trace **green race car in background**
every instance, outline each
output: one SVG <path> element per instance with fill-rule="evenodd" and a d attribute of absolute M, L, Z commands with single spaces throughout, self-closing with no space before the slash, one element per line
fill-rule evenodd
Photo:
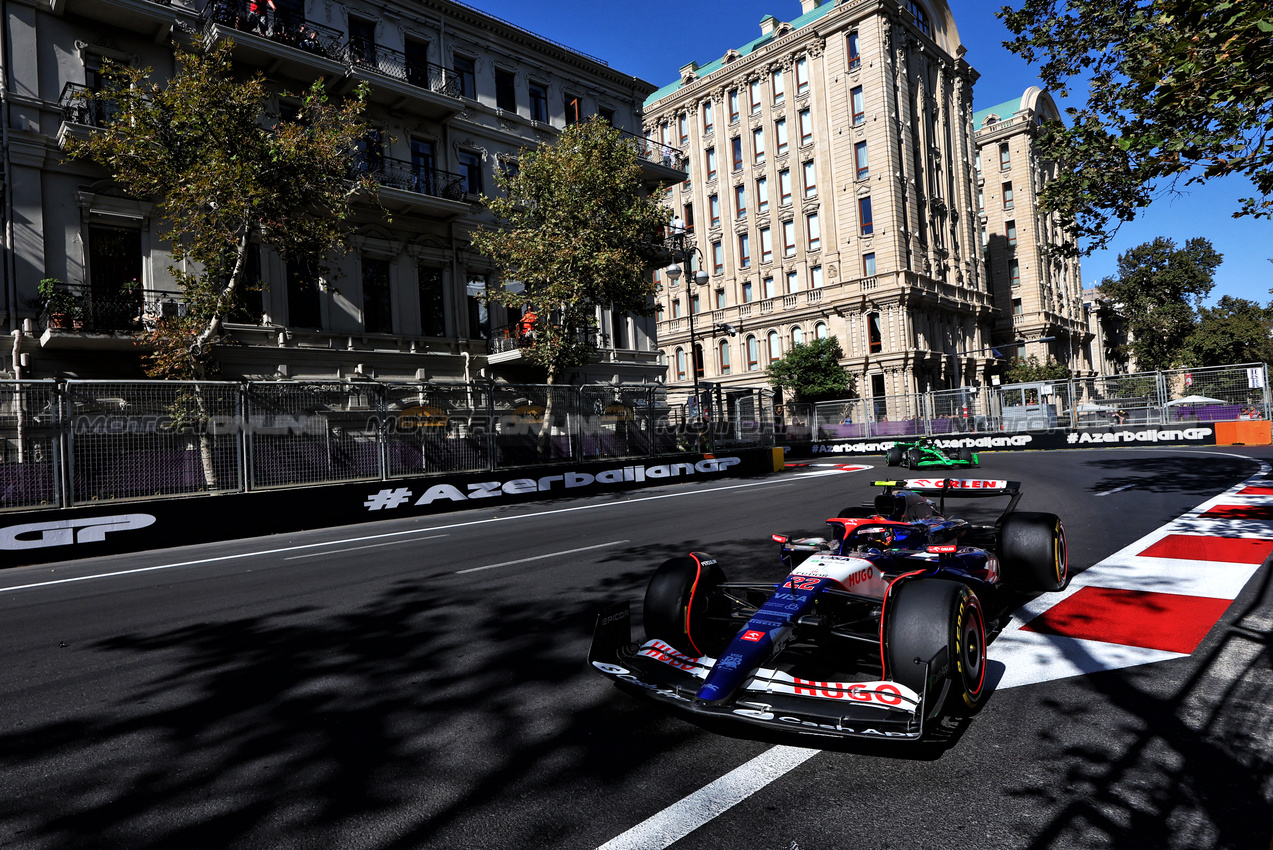
<path fill-rule="evenodd" d="M 932 438 L 919 438 L 912 440 L 895 442 L 886 452 L 887 466 L 904 466 L 911 469 L 917 469 L 937 467 L 945 468 L 960 467 L 979 467 L 978 455 L 967 447 L 960 448 L 954 456 L 948 455 Z"/>

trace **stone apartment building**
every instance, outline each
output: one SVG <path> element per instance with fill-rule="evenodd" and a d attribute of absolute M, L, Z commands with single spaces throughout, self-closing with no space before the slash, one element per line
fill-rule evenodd
<path fill-rule="evenodd" d="M 1091 374 L 1094 364 L 1104 362 L 1098 336 L 1088 326 L 1078 257 L 1049 253 L 1048 249 L 1062 246 L 1067 241 L 1056 216 L 1039 212 L 1036 197 L 1053 173 L 1054 165 L 1039 158 L 1034 146 L 1040 124 L 1062 118 L 1050 94 L 1031 86 L 1017 99 L 976 112 L 973 119 L 977 150 L 977 202 L 988 280 L 999 310 L 992 339 L 1005 358 L 1036 356 L 1041 363 L 1053 360 L 1072 369 L 1077 376 Z"/>
<path fill-rule="evenodd" d="M 645 103 L 648 137 L 685 150 L 688 180 L 665 191 L 665 201 L 685 223 L 688 256 L 710 276 L 703 287 L 664 279 L 659 298 L 658 339 L 672 386 L 691 387 L 696 369 L 700 383 L 747 387 L 765 383 L 764 369 L 798 343 L 830 335 L 838 336 L 859 397 L 876 398 L 987 384 L 1017 349 L 1088 369 L 1077 261 L 1044 262 L 1043 247 L 1061 237 L 1055 223 L 1035 214 L 1034 194 L 1048 174 L 1031 148 L 1036 117 L 1058 117 L 1050 96 L 1031 88 L 1018 103 L 985 111 L 974 126 L 972 91 L 978 75 L 967 61 L 950 8 L 941 0 L 802 1 L 801 15 L 788 23 L 767 16 L 757 39 L 706 65 L 686 64 L 678 80 L 654 92 Z M 979 150 L 1006 144 L 1011 152 L 993 178 L 977 166 Z M 1015 188 L 1016 210 L 1004 210 L 1003 186 Z"/>
<path fill-rule="evenodd" d="M 329 380 L 363 376 L 385 380 L 460 381 L 485 377 L 515 381 L 543 380 L 523 363 L 516 345 L 502 344 L 505 330 L 518 318 L 475 297 L 495 281 L 490 264 L 470 248 L 473 229 L 491 221 L 478 199 L 493 192 L 496 169 L 514 167 L 520 148 L 553 141 L 567 124 L 600 114 L 625 133 L 642 153 L 647 190 L 684 179 L 674 161 L 652 148 L 641 136 L 641 103 L 656 87 L 610 67 L 606 63 L 452 0 L 277 1 L 259 23 L 240 0 L 5 0 L 4 100 L 3 305 L 13 344 L 4 353 L 3 371 L 10 377 L 141 377 L 137 333 L 145 316 L 183 310 L 150 200 L 126 197 L 97 166 L 64 158 L 61 144 L 67 136 L 92 133 L 103 117 L 74 98 L 77 89 L 99 87 L 105 59 L 153 69 L 160 80 L 174 73 L 173 41 L 234 42 L 234 59 L 244 70 L 263 70 L 279 95 L 268 108 L 281 113 L 290 106 L 282 91 L 300 91 L 322 77 L 330 91 L 343 94 L 365 80 L 370 86 L 371 131 L 358 156 L 358 166 L 373 174 L 390 221 L 370 202 L 360 208 L 353 248 L 322 280 L 259 247 L 250 256 L 250 275 L 266 284 L 229 322 L 229 343 L 218 349 L 219 367 L 228 378 Z M 666 371 L 657 362 L 653 319 L 603 312 L 598 318 L 603 341 L 602 360 L 581 370 L 576 380 L 653 381 Z M 42 278 L 59 278 L 80 302 L 80 322 L 56 328 L 35 301 Z"/>

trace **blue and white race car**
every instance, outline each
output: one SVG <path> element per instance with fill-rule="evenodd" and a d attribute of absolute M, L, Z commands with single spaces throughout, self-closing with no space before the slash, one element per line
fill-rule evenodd
<path fill-rule="evenodd" d="M 649 581 L 643 604 L 645 642 L 633 643 L 628 603 L 614 604 L 599 614 L 589 655 L 591 665 L 625 690 L 691 714 L 825 735 L 918 741 L 940 717 L 973 714 L 986 698 L 986 643 L 1021 592 L 1059 591 L 1069 579 L 1063 523 L 1055 514 L 1014 511 L 1021 495 L 1017 482 L 967 479 L 915 479 L 874 483 L 884 488 L 869 506 L 845 509 L 828 521 L 832 537 L 796 539 L 775 533 L 787 577 L 776 585 L 730 583 L 717 559 L 697 552 L 663 562 Z M 943 514 L 946 498 L 1004 496 L 1011 500 L 992 526 L 978 526 Z"/>

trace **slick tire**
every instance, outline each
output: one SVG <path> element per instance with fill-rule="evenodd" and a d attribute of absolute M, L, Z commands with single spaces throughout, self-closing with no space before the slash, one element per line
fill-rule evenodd
<path fill-rule="evenodd" d="M 980 600 L 970 588 L 957 582 L 931 579 L 903 582 L 886 602 L 884 638 L 885 644 L 886 678 L 904 684 L 925 697 L 925 718 L 936 717 L 942 710 L 960 716 L 972 715 L 983 705 L 986 691 L 986 649 L 985 620 Z"/>
<path fill-rule="evenodd" d="M 959 450 L 958 455 L 959 460 L 970 465 L 974 465 L 974 456 L 971 448 L 964 447 Z"/>
<path fill-rule="evenodd" d="M 703 553 L 668 559 L 656 570 L 647 587 L 643 607 L 644 625 L 647 638 L 662 640 L 681 652 L 696 657 L 714 653 L 720 641 L 719 630 L 712 627 L 709 617 L 720 603 L 716 590 L 725 579 L 723 571 L 712 557 Z"/>
<path fill-rule="evenodd" d="M 911 470 L 919 469 L 922 458 L 922 452 L 917 448 L 911 448 L 907 454 L 907 465 Z"/>
<path fill-rule="evenodd" d="M 1068 581 L 1068 556 L 1065 533 L 1061 520 L 1055 514 L 1038 512 L 1015 512 L 1006 517 L 1000 530 L 998 551 L 1006 582 L 1012 587 L 1023 590 L 1053 592 L 1063 589 Z"/>
<path fill-rule="evenodd" d="M 902 450 L 895 446 L 888 449 L 886 455 L 886 464 L 890 467 L 900 466 L 902 462 Z"/>

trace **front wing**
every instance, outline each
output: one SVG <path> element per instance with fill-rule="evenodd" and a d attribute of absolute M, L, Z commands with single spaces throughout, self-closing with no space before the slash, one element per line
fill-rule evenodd
<path fill-rule="evenodd" d="M 609 606 L 598 617 L 589 656 L 589 664 L 629 693 L 651 699 L 682 713 L 827 736 L 918 741 L 923 736 L 924 696 L 897 682 L 819 682 L 800 679 L 780 670 L 762 667 L 755 670 L 735 698 L 722 705 L 706 705 L 695 698 L 700 686 L 718 660 L 707 656 L 696 658 L 685 655 L 659 640 L 648 640 L 639 646 L 631 641 L 630 612 L 627 602 Z"/>

